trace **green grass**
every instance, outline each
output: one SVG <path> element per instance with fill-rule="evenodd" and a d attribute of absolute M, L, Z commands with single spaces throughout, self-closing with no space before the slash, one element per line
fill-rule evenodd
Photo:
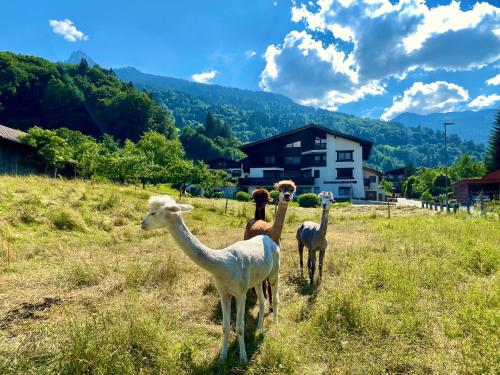
<path fill-rule="evenodd" d="M 471 217 L 410 208 L 393 208 L 391 221 L 386 219 L 386 207 L 359 207 L 346 204 L 338 205 L 330 212 L 329 241 L 322 285 L 311 288 L 299 275 L 295 231 L 303 220 L 320 220 L 320 209 L 289 208 L 282 242 L 281 299 L 280 324 L 274 327 L 270 316 L 265 318 L 265 334 L 255 333 L 257 310 L 254 294 L 249 293 L 249 309 L 246 321 L 246 343 L 250 361 L 246 367 L 239 367 L 237 345 L 233 334 L 227 363 L 218 365 L 217 358 L 222 332 L 219 302 L 211 277 L 188 259 L 164 230 L 148 232 L 141 231 L 138 224 L 147 210 L 147 198 L 158 191 L 95 182 L 65 181 L 33 177 L 0 177 L 0 374 L 209 374 L 213 373 L 300 374 L 388 373 L 392 374 L 497 373 L 500 363 L 500 282 L 500 221 L 494 217 Z M 183 198 L 196 208 L 185 216 L 188 227 L 208 246 L 220 248 L 241 239 L 247 220 L 253 216 L 253 204 L 230 201 L 226 213 L 223 200 Z M 274 210 L 269 207 L 267 215 L 272 220 Z M 174 193 L 162 185 L 160 192 Z"/>

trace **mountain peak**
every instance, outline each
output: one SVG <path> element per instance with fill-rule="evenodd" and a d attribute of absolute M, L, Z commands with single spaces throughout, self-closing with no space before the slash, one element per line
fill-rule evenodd
<path fill-rule="evenodd" d="M 88 65 L 92 67 L 92 66 L 96 65 L 96 62 L 88 55 L 84 52 L 80 50 L 79 50 L 72 52 L 68 59 L 64 62 L 70 64 L 79 64 L 82 58 L 86 59 Z"/>

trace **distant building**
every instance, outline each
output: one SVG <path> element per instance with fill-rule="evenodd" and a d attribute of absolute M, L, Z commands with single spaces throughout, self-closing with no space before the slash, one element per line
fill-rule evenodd
<path fill-rule="evenodd" d="M 217 158 L 207 162 L 208 170 L 223 170 L 227 172 L 232 178 L 238 178 L 242 176 L 242 161 L 234 161 L 229 159 L 221 158 Z"/>
<path fill-rule="evenodd" d="M 406 167 L 400 167 L 402 168 L 398 168 L 385 172 L 383 176 L 384 179 L 392 183 L 396 194 L 401 194 L 402 192 L 402 183 L 405 177 L 405 173 Z"/>
<path fill-rule="evenodd" d="M 380 183 L 383 178 L 383 172 L 364 166 L 363 169 L 364 183 L 365 195 L 365 199 L 369 200 L 378 201 L 385 201 L 385 190 L 380 187 Z"/>
<path fill-rule="evenodd" d="M 249 156 L 242 160 L 243 168 L 238 182 L 240 187 L 250 192 L 257 187 L 264 187 L 270 189 L 276 181 L 283 179 L 292 179 L 297 186 L 297 195 L 308 192 L 317 193 L 324 191 L 331 191 L 337 200 L 348 200 L 353 198 L 364 199 L 365 195 L 363 164 L 369 158 L 373 143 L 370 141 L 322 127 L 314 124 L 310 124 L 303 127 L 268 138 L 240 146 L 240 149 Z"/>
<path fill-rule="evenodd" d="M 6 126 L 0 125 L 0 174 L 29 174 L 38 172 L 37 168 L 33 163 L 36 157 L 36 152 L 32 147 L 22 142 L 19 138 L 27 133 Z"/>
<path fill-rule="evenodd" d="M 453 184 L 454 193 L 457 200 L 460 204 L 465 204 L 479 199 L 481 192 L 490 199 L 497 197 L 498 199 L 500 192 L 500 170 L 497 170 L 481 178 L 474 178 L 464 179 Z"/>

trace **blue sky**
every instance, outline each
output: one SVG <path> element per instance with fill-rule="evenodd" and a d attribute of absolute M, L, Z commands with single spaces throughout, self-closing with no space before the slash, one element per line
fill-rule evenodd
<path fill-rule="evenodd" d="M 423 114 L 456 110 L 495 108 L 500 107 L 500 0 L 453 2 L 449 1 L 397 0 L 324 0 L 303 2 L 279 0 L 161 1 L 65 1 L 15 1 L 3 3 L 0 15 L 0 49 L 39 56 L 55 61 L 64 61 L 74 50 L 82 50 L 104 67 L 133 66 L 145 72 L 255 90 L 261 89 L 286 95 L 301 103 L 368 117 L 388 119 L 406 111 Z"/>

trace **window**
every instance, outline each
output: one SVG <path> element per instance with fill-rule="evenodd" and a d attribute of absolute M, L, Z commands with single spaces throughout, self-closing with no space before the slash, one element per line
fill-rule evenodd
<path fill-rule="evenodd" d="M 349 151 L 337 151 L 337 160 L 338 162 L 347 161 L 353 161 L 353 151 L 351 150 Z"/>
<path fill-rule="evenodd" d="M 309 168 L 309 170 L 306 170 L 302 172 L 302 176 L 306 178 L 311 177 L 312 177 L 312 172 Z"/>
<path fill-rule="evenodd" d="M 315 162 L 319 163 L 320 162 L 326 162 L 326 155 L 315 155 L 314 158 Z"/>
<path fill-rule="evenodd" d="M 342 196 L 351 196 L 351 187 L 339 187 L 339 195 Z"/>
<path fill-rule="evenodd" d="M 320 188 L 318 187 L 314 187 L 314 192 L 315 194 L 319 194 L 320 192 Z"/>
<path fill-rule="evenodd" d="M 285 148 L 300 148 L 301 146 L 301 141 L 296 141 L 288 144 L 286 144 Z"/>
<path fill-rule="evenodd" d="M 370 176 L 369 178 L 370 184 L 375 184 L 377 181 L 377 176 Z"/>
<path fill-rule="evenodd" d="M 294 157 L 285 157 L 284 160 L 285 164 L 300 164 L 301 162 L 301 158 L 296 156 L 292 156 Z"/>
<path fill-rule="evenodd" d="M 337 168 L 337 179 L 353 179 L 353 168 Z"/>
<path fill-rule="evenodd" d="M 233 170 L 231 173 L 233 177 L 237 177 L 241 176 L 241 170 Z"/>
<path fill-rule="evenodd" d="M 315 148 L 326 148 L 326 144 L 327 140 L 325 139 L 319 138 L 321 137 L 316 137 L 315 140 Z"/>
<path fill-rule="evenodd" d="M 320 170 L 314 170 L 314 178 L 320 178 Z"/>
<path fill-rule="evenodd" d="M 273 156 L 265 156 L 264 159 L 264 163 L 267 164 L 274 164 L 275 162 L 275 157 Z"/>
<path fill-rule="evenodd" d="M 300 178 L 301 176 L 301 172 L 295 171 L 289 171 L 285 173 L 285 178 L 289 179 L 293 179 Z"/>

